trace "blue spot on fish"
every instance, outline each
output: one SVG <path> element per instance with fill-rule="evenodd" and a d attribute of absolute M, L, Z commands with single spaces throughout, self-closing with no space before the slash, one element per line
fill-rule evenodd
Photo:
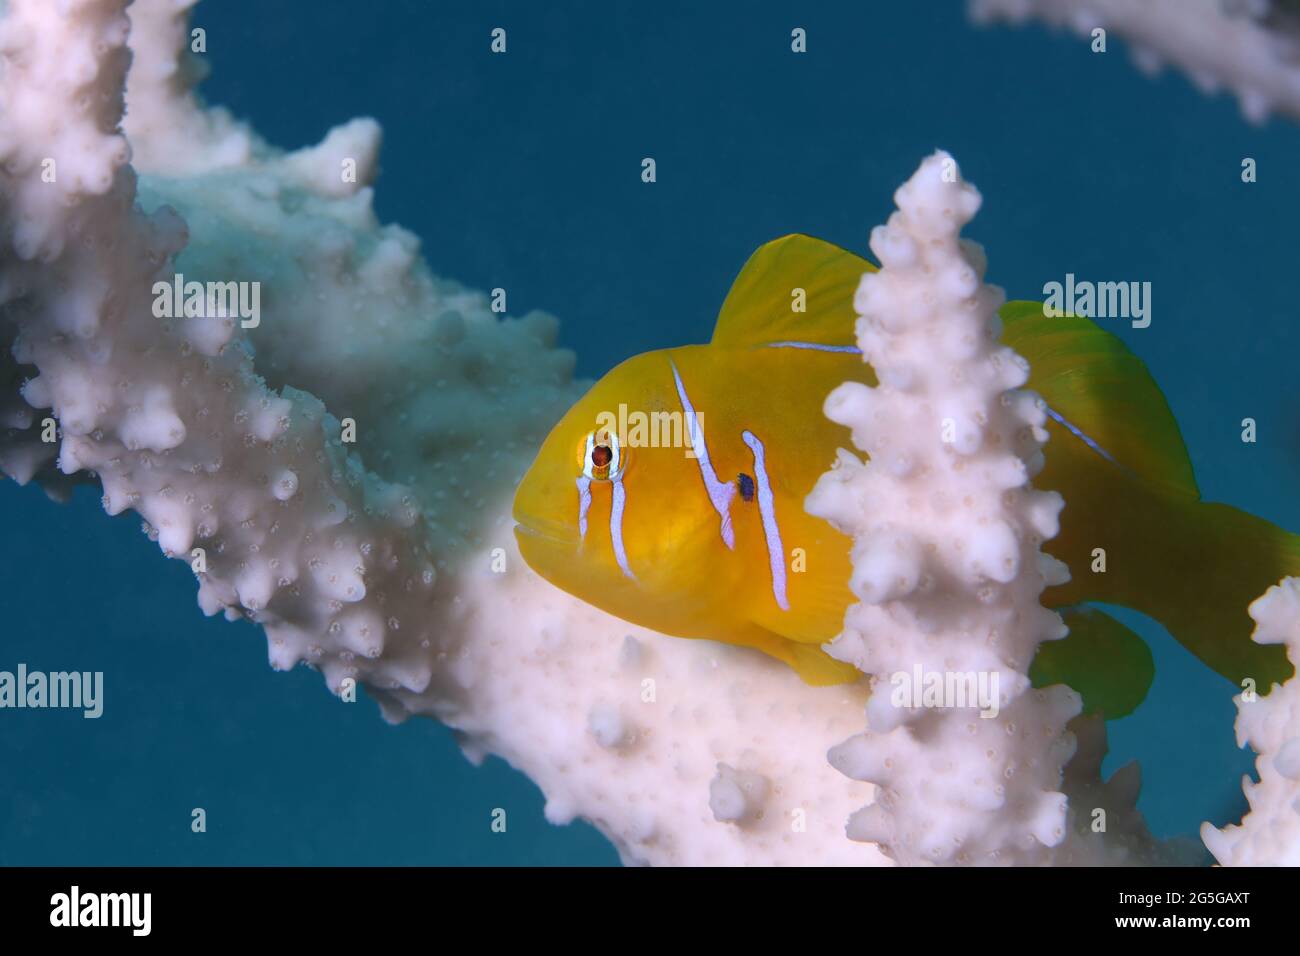
<path fill-rule="evenodd" d="M 740 496 L 742 500 L 748 502 L 753 500 L 755 491 L 755 484 L 753 478 L 746 474 L 742 473 L 737 476 L 737 484 Z"/>

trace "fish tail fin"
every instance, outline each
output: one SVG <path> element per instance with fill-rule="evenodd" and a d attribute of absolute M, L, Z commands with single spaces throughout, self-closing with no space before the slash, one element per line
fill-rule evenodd
<path fill-rule="evenodd" d="M 1227 504 L 1202 502 L 1178 426 L 1166 401 L 1144 364 L 1121 340 L 1082 316 L 1045 316 L 1039 303 L 1011 302 L 1002 309 L 1003 341 L 1030 361 L 1030 386 L 1044 398 L 1049 415 L 1045 464 L 1034 484 L 1061 492 L 1065 499 L 1060 534 L 1043 547 L 1070 566 L 1072 580 L 1043 593 L 1051 607 L 1097 600 L 1133 608 L 1159 620 L 1179 642 L 1218 673 L 1237 684 L 1250 677 L 1263 689 L 1293 672 L 1282 647 L 1254 644 L 1248 604 L 1283 577 L 1300 573 L 1300 537 Z M 1104 669 L 1108 660 L 1081 661 L 1078 665 Z"/>
<path fill-rule="evenodd" d="M 1282 645 L 1260 645 L 1250 639 L 1255 626 L 1247 611 L 1250 604 L 1283 577 L 1300 574 L 1300 538 L 1263 519 L 1226 504 L 1168 498 L 1152 517 L 1163 518 L 1161 539 L 1144 543 L 1150 552 L 1139 587 L 1129 588 L 1126 603 L 1160 621 L 1180 643 L 1218 673 L 1239 686 L 1249 678 L 1264 693 L 1273 683 L 1285 681 L 1294 672 Z"/>

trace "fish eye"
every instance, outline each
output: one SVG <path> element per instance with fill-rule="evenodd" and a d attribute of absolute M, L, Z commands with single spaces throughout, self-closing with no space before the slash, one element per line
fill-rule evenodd
<path fill-rule="evenodd" d="M 626 456 L 615 434 L 607 429 L 597 429 L 587 434 L 579 449 L 580 464 L 582 475 L 589 479 L 601 481 L 614 481 L 621 477 L 626 465 Z"/>

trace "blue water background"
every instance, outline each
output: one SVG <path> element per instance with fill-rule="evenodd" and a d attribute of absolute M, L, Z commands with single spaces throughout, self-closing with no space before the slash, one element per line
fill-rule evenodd
<path fill-rule="evenodd" d="M 421 236 L 433 270 L 479 288 L 507 287 L 514 315 L 535 307 L 556 313 L 587 377 L 643 350 L 705 340 L 734 273 L 759 243 L 798 230 L 865 252 L 869 228 L 889 215 L 893 190 L 934 147 L 950 149 L 987 201 L 968 233 L 989 249 L 991 278 L 1015 297 L 1034 297 L 1050 279 L 1149 280 L 1154 284 L 1151 328 L 1116 328 L 1153 370 L 1182 427 L 1203 492 L 1300 531 L 1300 419 L 1296 405 L 1295 251 L 1297 129 L 1282 120 L 1252 128 L 1228 96 L 1204 97 L 1180 76 L 1142 77 L 1114 37 L 1104 55 L 1070 34 L 969 27 L 959 3 L 526 3 L 396 0 L 359 4 L 320 0 L 209 0 L 197 9 L 214 71 L 204 90 L 282 148 L 305 146 L 353 115 L 375 115 L 386 132 L 376 208 Z M 387 727 L 370 702 L 341 706 L 310 671 L 270 672 L 260 631 L 200 616 L 187 567 L 163 559 L 130 516 L 107 519 L 89 488 L 64 507 L 9 482 L 0 484 L 0 576 L 4 605 L 0 666 L 106 671 L 106 714 L 93 722 L 76 713 L 0 711 L 0 863 L 614 864 L 617 855 L 592 827 L 547 825 L 537 788 L 496 759 L 472 769 L 446 729 L 425 720 Z M 1159 628 L 1139 620 L 1160 667 L 1150 699 L 1135 716 L 1111 724 L 1110 770 L 1136 756 L 1144 767 L 1142 806 L 1156 832 L 1168 836 L 1241 815 L 1240 777 L 1252 763 L 1233 743 L 1231 687 L 1191 658 Z M 507 28 L 508 54 L 489 54 L 489 31 Z M 1239 169 L 1244 156 L 1258 160 L 1259 182 L 1243 185 Z M 807 28 L 809 53 L 790 53 L 790 30 Z M 208 833 L 190 833 L 190 809 L 207 809 Z M 1240 421 L 1257 419 L 1259 443 L 1241 443 Z M 640 182 L 644 156 L 657 159 L 658 183 Z M 495 807 L 509 811 L 506 834 L 489 829 Z"/>

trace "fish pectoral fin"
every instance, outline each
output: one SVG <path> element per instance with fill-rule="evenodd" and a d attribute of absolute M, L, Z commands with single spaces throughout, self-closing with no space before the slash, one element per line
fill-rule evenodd
<path fill-rule="evenodd" d="M 852 302 L 863 273 L 878 271 L 872 263 L 833 244 L 804 235 L 792 234 L 767 243 L 754 252 L 735 280 L 719 314 L 711 344 L 726 348 L 748 348 L 790 343 L 839 348 L 855 347 L 856 312 Z"/>
<path fill-rule="evenodd" d="M 793 669 L 805 683 L 814 686 L 836 685 L 851 683 L 865 676 L 853 666 L 836 660 L 828 655 L 819 644 L 803 643 L 791 640 L 758 625 L 754 624 L 739 629 L 725 638 L 727 642 L 756 649 L 784 663 Z"/>
<path fill-rule="evenodd" d="M 839 685 L 852 683 L 866 676 L 854 666 L 837 660 L 829 656 L 820 646 L 787 641 L 792 659 L 791 665 L 806 683 L 813 686 Z"/>
<path fill-rule="evenodd" d="M 1155 668 L 1153 657 L 1146 643 L 1138 635 L 1105 612 L 1092 607 L 1074 606 L 1058 609 L 1070 631 L 1066 638 L 1042 643 L 1031 665 L 1029 673 L 1033 686 L 1040 688 L 1060 683 L 1066 684 L 1083 697 L 1083 713 L 1100 713 L 1107 720 L 1123 717 L 1135 710 L 1146 696 L 1154 678 Z"/>

